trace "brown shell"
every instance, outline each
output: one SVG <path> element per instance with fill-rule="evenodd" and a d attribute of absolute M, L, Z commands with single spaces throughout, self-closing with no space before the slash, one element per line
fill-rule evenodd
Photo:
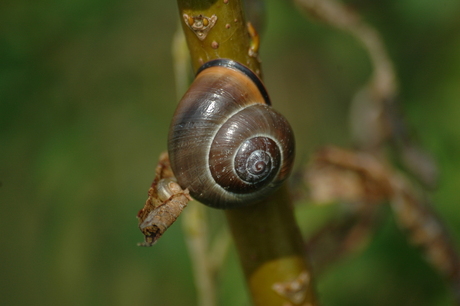
<path fill-rule="evenodd" d="M 294 138 L 292 130 L 286 119 L 271 107 L 265 89 L 260 90 L 262 83 L 255 75 L 245 67 L 232 61 L 218 60 L 217 66 L 207 63 L 208 67 L 200 71 L 193 83 L 180 102 L 174 115 L 169 134 L 168 149 L 172 169 L 178 182 L 183 189 L 188 188 L 192 197 L 209 206 L 220 208 L 231 208 L 244 206 L 258 201 L 275 190 L 289 175 L 294 159 Z"/>

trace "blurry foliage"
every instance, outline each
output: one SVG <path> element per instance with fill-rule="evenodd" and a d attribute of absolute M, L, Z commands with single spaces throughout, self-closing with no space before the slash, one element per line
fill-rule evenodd
<path fill-rule="evenodd" d="M 145 200 L 159 153 L 166 148 L 167 129 L 176 103 L 170 47 L 179 19 L 174 1 L 6 1 L 0 3 L 0 219 L 0 299 L 4 305 L 194 305 L 195 296 L 189 260 L 179 225 L 175 225 L 155 247 L 148 249 L 135 247 L 143 237 L 137 228 L 136 212 Z M 456 0 L 362 1 L 346 1 L 380 31 L 395 63 L 401 87 L 402 107 L 417 138 L 439 161 L 441 178 L 432 200 L 460 246 L 460 171 L 460 102 L 460 2 Z M 358 43 L 345 34 L 305 18 L 288 2 L 269 0 L 267 24 L 261 50 L 265 79 L 274 105 L 290 120 L 296 132 L 298 144 L 298 164 L 305 162 L 314 149 L 323 144 L 351 145 L 348 130 L 347 113 L 352 96 L 366 81 L 371 70 L 367 56 Z M 331 267 L 318 281 L 318 292 L 325 305 L 450 305 L 449 293 L 439 277 L 422 259 L 420 253 L 409 245 L 390 216 L 364 252 Z M 246 305 L 248 300 L 236 257 L 233 250 L 220 275 L 221 305 Z M 309 218 L 321 217 L 322 207 L 299 209 L 300 223 L 309 224 Z M 222 219 L 221 212 L 211 210 L 210 214 Z"/>

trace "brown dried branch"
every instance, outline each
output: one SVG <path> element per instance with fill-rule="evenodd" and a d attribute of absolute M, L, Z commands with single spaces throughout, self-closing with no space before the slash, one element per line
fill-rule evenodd
<path fill-rule="evenodd" d="M 427 260 L 449 281 L 457 303 L 460 305 L 460 259 L 446 228 L 442 221 L 433 209 L 427 197 L 417 190 L 404 177 L 396 175 L 392 180 L 393 192 L 390 204 L 397 218 L 399 224 L 406 232 L 410 242 L 414 245 L 420 247 Z"/>
<path fill-rule="evenodd" d="M 459 302 L 460 282 L 460 259 L 444 226 L 442 221 L 432 209 L 424 194 L 402 174 L 392 168 L 384 161 L 380 160 L 368 153 L 350 151 L 335 147 L 328 147 L 317 153 L 312 164 L 305 175 L 314 200 L 343 201 L 358 204 L 357 215 L 349 217 L 338 224 L 333 225 L 329 224 L 318 232 L 307 244 L 314 258 L 319 258 L 328 252 L 325 248 L 330 248 L 343 251 L 338 254 L 343 255 L 354 249 L 354 245 L 365 239 L 374 226 L 365 219 L 369 217 L 365 214 L 360 216 L 366 209 L 384 201 L 389 202 L 400 225 L 406 232 L 410 242 L 421 249 L 430 264 L 444 276 L 450 283 Z M 322 257 L 321 266 L 325 266 L 327 257 Z M 335 260 L 340 256 L 329 256 L 330 261 Z M 332 245 L 324 243 L 324 241 L 332 241 Z M 357 238 L 357 242 L 352 241 Z"/>
<path fill-rule="evenodd" d="M 376 203 L 389 202 L 401 227 L 405 229 L 411 243 L 421 248 L 431 265 L 447 278 L 452 286 L 457 302 L 460 302 L 460 261 L 457 253 L 442 222 L 433 211 L 424 194 L 402 174 L 392 168 L 385 157 L 384 145 L 388 143 L 393 144 L 404 167 L 424 184 L 431 187 L 436 185 L 438 169 L 433 159 L 414 141 L 399 108 L 397 78 L 392 64 L 378 31 L 362 20 L 358 13 L 336 0 L 294 0 L 298 5 L 311 16 L 352 35 L 362 44 L 368 53 L 373 69 L 373 73 L 368 84 L 356 94 L 351 105 L 350 120 L 353 136 L 359 148 L 369 153 L 347 151 L 336 148 L 328 148 L 317 153 L 304 180 L 309 184 L 312 200 L 321 202 L 340 201 L 351 203 L 354 211 L 339 222 L 328 224 L 315 235 L 308 244 L 316 264 L 321 267 L 355 249 L 354 244 L 367 239 L 376 224 L 366 213 L 376 207 Z M 324 255 L 329 251 L 333 254 L 328 257 Z"/>
<path fill-rule="evenodd" d="M 320 274 L 328 268 L 330 268 L 331 264 L 340 260 L 353 253 L 357 253 L 365 247 L 370 240 L 372 235 L 379 224 L 380 216 L 377 205 L 368 205 L 359 210 L 347 213 L 339 218 L 335 218 L 329 222 L 323 227 L 316 231 L 308 240 L 306 244 L 306 248 L 311 256 L 315 273 Z"/>
<path fill-rule="evenodd" d="M 144 235 L 145 241 L 137 245 L 142 246 L 152 246 L 175 221 L 187 204 L 191 199 L 187 189 L 183 190 L 176 182 L 170 167 L 169 160 L 167 153 L 162 153 L 159 160 L 159 163 L 156 169 L 156 175 L 148 192 L 148 198 L 143 208 L 138 212 L 137 217 L 139 221 L 139 228 Z"/>
<path fill-rule="evenodd" d="M 382 40 L 378 32 L 368 24 L 363 21 L 359 14 L 348 7 L 337 1 L 333 0 L 294 0 L 298 5 L 311 16 L 339 29 L 347 32 L 354 36 L 357 40 L 361 42 L 367 51 L 370 57 L 374 71 L 373 77 L 371 83 L 373 88 L 380 97 L 394 97 L 397 90 L 397 84 L 393 65 L 386 51 Z"/>
<path fill-rule="evenodd" d="M 361 43 L 368 54 L 373 68 L 373 74 L 368 84 L 358 92 L 353 100 L 350 113 L 352 135 L 359 147 L 368 151 L 378 152 L 382 149 L 382 145 L 389 141 L 394 144 L 405 167 L 427 186 L 432 187 L 436 185 L 438 173 L 436 164 L 431 156 L 421 148 L 411 136 L 408 127 L 399 109 L 397 77 L 392 63 L 379 32 L 363 20 L 358 13 L 337 0 L 295 0 L 299 7 L 309 14 L 310 16 L 347 33 L 354 37 Z"/>

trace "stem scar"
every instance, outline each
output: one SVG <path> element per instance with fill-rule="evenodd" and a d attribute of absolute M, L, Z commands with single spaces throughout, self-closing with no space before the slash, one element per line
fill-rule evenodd
<path fill-rule="evenodd" d="M 183 16 L 184 21 L 189 28 L 195 33 L 198 38 L 202 41 L 206 38 L 210 30 L 213 28 L 217 21 L 218 17 L 214 14 L 210 17 L 205 16 L 201 14 L 197 16 L 191 16 L 187 14 L 184 13 Z"/>
<path fill-rule="evenodd" d="M 298 276 L 298 277 L 290 281 L 286 282 L 280 282 L 273 284 L 272 289 L 277 293 L 283 297 L 287 298 L 291 302 L 296 305 L 304 302 L 307 295 L 308 286 L 310 281 L 309 275 L 307 271 L 302 271 Z"/>

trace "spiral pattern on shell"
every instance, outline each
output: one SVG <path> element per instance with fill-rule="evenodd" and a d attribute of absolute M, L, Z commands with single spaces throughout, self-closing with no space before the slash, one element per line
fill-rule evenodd
<path fill-rule="evenodd" d="M 220 59 L 205 64 L 199 71 L 193 83 L 178 105 L 171 124 L 168 141 L 168 150 L 172 169 L 180 186 L 189 189 L 191 196 L 209 206 L 220 208 L 231 208 L 245 206 L 260 200 L 275 190 L 289 175 L 294 159 L 294 138 L 292 130 L 287 120 L 270 106 L 270 101 L 261 80 L 245 66 L 230 60 Z"/>

